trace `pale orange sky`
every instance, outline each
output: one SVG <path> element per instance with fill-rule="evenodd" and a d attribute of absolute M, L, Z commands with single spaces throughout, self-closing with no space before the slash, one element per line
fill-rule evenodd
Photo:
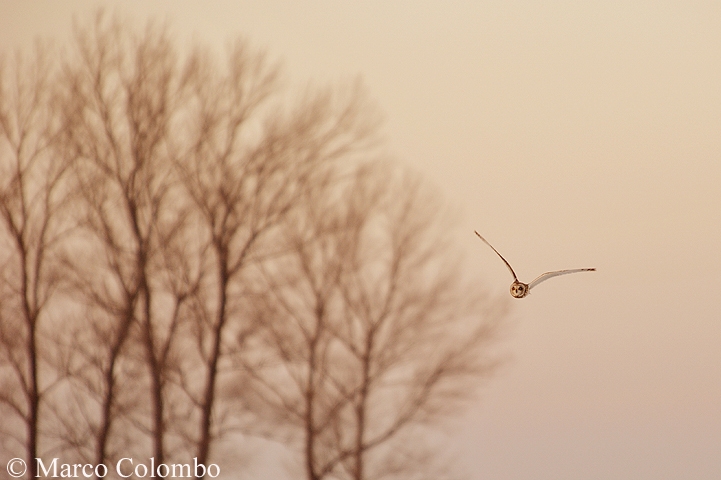
<path fill-rule="evenodd" d="M 511 281 L 503 263 L 472 234 L 477 228 L 513 265 L 522 281 L 558 268 L 598 267 L 598 273 L 558 278 L 539 287 L 526 299 L 513 301 L 513 329 L 505 345 L 514 358 L 486 387 L 453 436 L 460 463 L 474 480 L 677 479 L 719 480 L 721 467 L 721 2 L 622 1 L 358 2 L 196 1 L 104 1 L 140 23 L 151 16 L 167 19 L 181 43 L 195 38 L 219 46 L 240 33 L 285 63 L 288 81 L 332 83 L 362 75 L 369 93 L 385 115 L 384 131 L 392 154 L 425 174 L 462 212 L 462 239 L 489 289 L 505 294 Z M 100 4 L 88 0 L 0 1 L 0 49 L 28 46 L 37 34 L 63 40 L 69 36 L 73 12 L 84 18 Z"/>

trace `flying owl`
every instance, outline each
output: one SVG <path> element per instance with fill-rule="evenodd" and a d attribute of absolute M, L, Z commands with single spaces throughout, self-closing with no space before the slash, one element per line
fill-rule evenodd
<path fill-rule="evenodd" d="M 547 272 L 542 274 L 528 284 L 519 281 L 511 266 L 499 252 L 475 230 L 476 235 L 484 242 L 504 261 L 514 278 L 514 280 L 510 287 L 510 293 L 515 298 L 523 298 L 530 294 L 530 290 L 537 285 L 542 282 L 553 277 L 567 274 L 590 271 L 594 271 L 597 269 L 593 268 L 572 269 Z"/>

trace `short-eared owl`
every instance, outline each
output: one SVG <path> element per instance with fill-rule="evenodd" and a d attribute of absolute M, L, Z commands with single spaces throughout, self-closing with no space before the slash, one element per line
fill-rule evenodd
<path fill-rule="evenodd" d="M 475 230 L 476 235 L 484 242 L 504 261 L 514 278 L 514 280 L 510 287 L 510 292 L 513 297 L 518 298 L 522 298 L 530 294 L 530 291 L 533 287 L 546 280 L 556 276 L 587 271 L 595 271 L 595 268 L 587 268 L 563 270 L 548 272 L 542 274 L 528 284 L 520 282 L 517 277 L 511 266 L 499 252 Z"/>

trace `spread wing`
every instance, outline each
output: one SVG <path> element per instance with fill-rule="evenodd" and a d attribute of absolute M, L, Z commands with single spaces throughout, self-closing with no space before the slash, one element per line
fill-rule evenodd
<path fill-rule="evenodd" d="M 529 290 L 540 283 L 546 280 L 557 276 L 569 274 L 574 273 L 590 271 L 595 271 L 595 268 L 583 268 L 581 269 L 574 269 L 564 270 L 549 272 L 544 273 L 529 283 Z"/>
<path fill-rule="evenodd" d="M 476 231 L 474 231 L 478 237 L 490 247 L 504 262 L 505 263 L 512 274 L 515 280 L 518 280 L 516 275 L 511 266 L 499 252 L 486 240 Z"/>

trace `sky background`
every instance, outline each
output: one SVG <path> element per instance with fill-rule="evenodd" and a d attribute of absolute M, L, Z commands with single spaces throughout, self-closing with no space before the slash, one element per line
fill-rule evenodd
<path fill-rule="evenodd" d="M 461 244 L 485 277 L 483 288 L 505 295 L 512 278 L 499 258 L 472 234 L 477 228 L 512 264 L 521 280 L 529 281 L 541 272 L 563 268 L 596 267 L 597 273 L 561 277 L 536 288 L 531 296 L 514 302 L 504 348 L 513 358 L 484 388 L 479 399 L 450 431 L 459 466 L 475 480 L 680 479 L 721 480 L 721 2 L 620 1 L 350 2 L 204 1 L 123 0 L 102 3 L 141 24 L 149 18 L 167 19 L 181 45 L 194 38 L 219 48 L 240 34 L 282 62 L 290 82 L 331 84 L 361 76 L 371 97 L 385 116 L 383 131 L 392 154 L 425 175 L 461 213 Z M 0 51 L 29 46 L 37 35 L 64 41 L 70 36 L 73 14 L 86 21 L 100 3 L 84 0 L 0 1 Z"/>

